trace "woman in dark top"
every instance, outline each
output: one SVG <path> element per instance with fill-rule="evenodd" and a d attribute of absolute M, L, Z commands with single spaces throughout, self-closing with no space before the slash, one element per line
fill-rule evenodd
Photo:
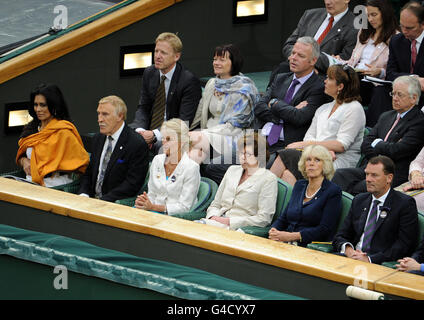
<path fill-rule="evenodd" d="M 305 179 L 298 180 L 295 185 L 290 200 L 285 210 L 273 224 L 269 232 L 269 239 L 279 241 L 287 242 L 304 246 L 313 241 L 331 241 L 335 234 L 341 211 L 341 197 L 342 191 L 338 186 L 330 181 L 334 173 L 334 169 L 331 155 L 325 147 L 318 145 L 313 145 L 304 149 L 299 164 L 299 170 L 303 175 Z"/>

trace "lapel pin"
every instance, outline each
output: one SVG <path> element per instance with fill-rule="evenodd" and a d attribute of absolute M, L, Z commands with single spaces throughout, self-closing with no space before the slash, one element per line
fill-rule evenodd
<path fill-rule="evenodd" d="M 380 208 L 380 215 L 379 215 L 382 219 L 386 218 L 391 209 L 388 207 L 384 206 Z"/>
<path fill-rule="evenodd" d="M 174 183 L 176 180 L 176 178 L 174 174 L 171 178 L 171 181 Z"/>

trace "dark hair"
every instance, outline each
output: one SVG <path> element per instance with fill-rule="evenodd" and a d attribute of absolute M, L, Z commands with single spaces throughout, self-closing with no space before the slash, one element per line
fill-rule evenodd
<path fill-rule="evenodd" d="M 265 167 L 270 157 L 270 154 L 268 149 L 268 145 L 265 137 L 255 131 L 255 132 L 242 135 L 237 141 L 237 145 L 239 152 L 243 151 L 247 146 L 252 146 L 253 148 L 254 155 L 257 159 L 260 167 Z M 264 158 L 265 155 L 265 160 Z"/>
<path fill-rule="evenodd" d="M 407 9 L 408 10 L 417 17 L 419 23 L 422 24 L 424 21 L 424 7 L 418 2 L 414 1 L 410 1 L 404 5 L 401 9 L 400 12 L 402 12 Z"/>
<path fill-rule="evenodd" d="M 34 119 L 24 127 L 21 137 L 25 137 L 35 132 L 40 123 L 35 112 L 34 107 L 34 100 L 37 95 L 42 95 L 46 99 L 48 110 L 52 114 L 54 118 L 61 120 L 66 120 L 71 121 L 67 105 L 64 99 L 63 95 L 61 91 L 56 85 L 52 84 L 40 84 L 32 90 L 30 94 L 30 104 L 28 108 L 29 115 Z"/>
<path fill-rule="evenodd" d="M 378 155 L 380 156 L 375 156 L 371 158 L 368 162 L 370 164 L 375 165 L 381 163 L 383 166 L 383 170 L 386 175 L 390 174 L 394 174 L 395 169 L 395 165 L 392 159 L 388 157 L 383 155 Z"/>
<path fill-rule="evenodd" d="M 399 28 L 399 25 L 395 13 L 391 4 L 388 0 L 368 0 L 366 6 L 377 7 L 381 13 L 382 19 L 382 31 L 378 38 L 376 39 L 375 44 L 376 45 L 382 42 L 388 43 L 392 35 L 394 35 Z M 368 40 L 371 37 L 375 34 L 376 30 L 368 23 L 367 29 L 361 29 L 359 37 L 360 44 L 365 44 Z"/>
<path fill-rule="evenodd" d="M 238 75 L 241 71 L 243 64 L 244 61 L 240 51 L 236 45 L 232 44 L 226 44 L 228 45 L 223 45 L 216 47 L 214 52 L 214 56 L 224 57 L 226 52 L 230 53 L 229 54 L 229 57 L 231 61 L 231 73 L 230 71 L 231 76 L 233 76 Z"/>
<path fill-rule="evenodd" d="M 344 86 L 337 96 L 337 103 L 348 103 L 354 101 L 361 101 L 360 90 L 360 81 L 358 76 L 356 72 L 349 66 L 347 64 L 343 65 L 338 64 L 330 66 L 327 71 L 327 75 L 330 79 L 334 79 L 338 85 L 342 83 Z"/>

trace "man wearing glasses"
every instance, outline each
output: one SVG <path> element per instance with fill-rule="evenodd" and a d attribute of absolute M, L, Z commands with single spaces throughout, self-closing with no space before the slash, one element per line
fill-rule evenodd
<path fill-rule="evenodd" d="M 421 95 L 421 85 L 418 77 L 414 76 L 401 76 L 394 81 L 393 86 L 393 90 L 390 95 L 392 96 L 392 110 L 383 113 L 379 118 L 377 123 L 371 130 L 369 134 L 365 137 L 361 146 L 361 152 L 365 157 L 363 162 L 359 168 L 338 169 L 332 181 L 337 184 L 345 191 L 355 195 L 362 192 L 366 192 L 365 175 L 364 168 L 366 167 L 368 160 L 377 155 L 384 155 L 392 159 L 395 164 L 395 168 L 393 182 L 393 188 L 409 180 L 408 179 L 409 163 L 415 158 L 424 144 L 424 114 L 417 105 Z"/>
<path fill-rule="evenodd" d="M 421 86 L 421 91 L 424 91 L 424 48 L 423 44 L 424 32 L 424 7 L 417 2 L 411 1 L 406 4 L 401 10 L 400 17 L 400 25 L 402 33 L 397 34 L 392 37 L 389 46 L 389 56 L 387 68 L 386 80 L 393 81 L 400 76 L 405 75 L 417 75 Z M 375 94 L 369 105 L 367 113 L 367 126 L 374 126 L 381 114 L 390 109 L 390 97 L 388 93 L 392 90 L 390 85 L 376 88 Z M 424 103 L 424 94 L 418 104 L 422 107 Z"/>

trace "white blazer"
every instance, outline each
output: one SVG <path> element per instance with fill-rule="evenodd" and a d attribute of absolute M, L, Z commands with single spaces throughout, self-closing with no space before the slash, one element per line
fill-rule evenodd
<path fill-rule="evenodd" d="M 166 154 L 159 154 L 153 158 L 150 168 L 150 174 L 148 184 L 148 197 L 153 204 L 165 205 L 169 216 L 170 215 L 181 213 L 188 212 L 197 201 L 197 195 L 200 183 L 200 169 L 198 164 L 194 161 L 190 159 L 185 152 L 174 171 L 167 180 L 164 165 Z"/>
<path fill-rule="evenodd" d="M 278 189 L 277 180 L 276 176 L 268 170 L 260 167 L 250 178 L 246 180 L 239 186 L 239 182 L 243 172 L 243 168 L 239 165 L 233 165 L 226 172 L 216 194 L 215 198 L 208 209 L 206 219 L 208 219 L 213 216 L 222 216 L 230 218 L 230 229 L 235 230 L 242 227 L 249 226 L 255 226 L 264 227 L 270 224 L 275 212 Z"/>

